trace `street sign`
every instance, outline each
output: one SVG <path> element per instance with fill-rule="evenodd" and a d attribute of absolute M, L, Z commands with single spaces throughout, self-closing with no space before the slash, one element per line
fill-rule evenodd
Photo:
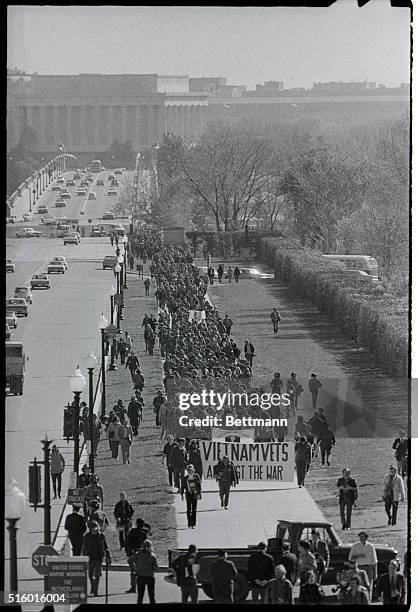
<path fill-rule="evenodd" d="M 106 335 L 110 338 L 115 338 L 118 333 L 118 328 L 114 325 L 110 324 L 105 330 Z"/>
<path fill-rule="evenodd" d="M 83 505 L 84 497 L 83 489 L 73 488 L 69 488 L 68 491 L 68 504 L 71 505 Z"/>
<path fill-rule="evenodd" d="M 65 593 L 67 604 L 85 603 L 87 599 L 88 577 L 88 557 L 84 556 L 47 558 L 48 572 L 48 592 L 57 593 Z"/>
<path fill-rule="evenodd" d="M 57 556 L 60 554 L 50 545 L 40 545 L 34 552 L 32 555 L 32 566 L 39 574 L 43 575 L 47 575 L 48 569 L 46 559 L 47 556 Z"/>
<path fill-rule="evenodd" d="M 69 488 L 72 489 L 76 489 L 77 487 L 77 472 L 72 471 L 71 473 L 70 471 L 70 483 Z"/>

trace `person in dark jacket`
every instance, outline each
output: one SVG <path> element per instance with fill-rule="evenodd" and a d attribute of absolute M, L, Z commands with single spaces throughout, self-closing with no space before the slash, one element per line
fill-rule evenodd
<path fill-rule="evenodd" d="M 203 471 L 201 456 L 197 440 L 196 442 L 194 439 L 190 444 L 188 451 L 188 462 L 194 466 L 194 468 L 200 479 L 202 479 Z"/>
<path fill-rule="evenodd" d="M 132 378 L 132 381 L 134 385 L 134 389 L 139 391 L 142 392 L 144 385 L 144 378 L 140 370 L 141 369 L 137 369 Z"/>
<path fill-rule="evenodd" d="M 379 597 L 383 595 L 383 605 L 393 606 L 394 605 L 404 605 L 406 596 L 405 583 L 405 578 L 399 571 L 399 561 L 396 559 L 392 559 L 389 563 L 389 569 L 388 573 L 382 574 L 378 581 L 375 596 Z"/>
<path fill-rule="evenodd" d="M 234 465 L 227 456 L 224 456 L 222 460 L 218 462 L 214 469 L 214 474 L 219 486 L 219 493 L 221 501 L 221 507 L 228 509 L 230 490 L 232 486 L 236 486 L 239 482 L 237 470 Z"/>
<path fill-rule="evenodd" d="M 327 573 L 330 559 L 329 550 L 328 545 L 326 541 L 320 538 L 320 533 L 317 529 L 312 529 L 311 533 L 313 538 L 308 542 L 310 543 L 311 551 L 315 557 L 317 568 L 318 583 L 321 584 L 322 577 Z"/>
<path fill-rule="evenodd" d="M 176 492 L 180 493 L 184 476 L 185 468 L 188 463 L 187 458 L 187 453 L 185 445 L 185 438 L 179 438 L 178 443 L 172 447 L 170 455 L 169 460 L 173 468 L 174 486 L 179 490 Z"/>
<path fill-rule="evenodd" d="M 146 586 L 148 590 L 149 604 L 156 604 L 155 595 L 155 574 L 158 570 L 158 565 L 156 557 L 153 550 L 153 546 L 151 541 L 145 540 L 141 549 L 128 558 L 129 563 L 133 566 L 137 579 L 138 604 L 142 604 Z"/>
<path fill-rule="evenodd" d="M 130 568 L 130 578 L 131 586 L 127 593 L 131 593 L 136 592 L 136 586 L 137 580 L 133 565 L 129 562 L 129 558 L 131 556 L 142 548 L 143 544 L 151 535 L 151 527 L 149 523 L 145 522 L 141 517 L 136 520 L 136 526 L 129 532 L 125 541 L 125 550 Z"/>
<path fill-rule="evenodd" d="M 260 542 L 257 547 L 257 551 L 250 556 L 248 562 L 248 576 L 251 586 L 253 603 L 264 603 L 265 588 L 269 580 L 274 577 L 274 562 L 272 557 L 266 552 L 267 546 L 264 542 Z"/>
<path fill-rule="evenodd" d="M 109 549 L 104 534 L 99 531 L 99 524 L 94 520 L 89 523 L 89 532 L 83 537 L 82 551 L 82 555 L 88 556 L 88 570 L 91 587 L 91 595 L 97 596 L 100 578 L 102 574 L 101 568 L 105 556 L 109 565 L 111 563 L 111 559 Z"/>
<path fill-rule="evenodd" d="M 73 512 L 66 517 L 65 524 L 65 528 L 68 532 L 69 539 L 71 543 L 73 556 L 80 556 L 83 542 L 83 537 L 86 531 L 87 527 L 84 517 L 79 514 L 80 506 L 73 506 Z"/>
<path fill-rule="evenodd" d="M 312 373 L 308 384 L 309 388 L 312 398 L 312 409 L 316 411 L 317 401 L 317 400 L 319 389 L 322 385 L 320 381 L 318 379 L 316 374 Z"/>
<path fill-rule="evenodd" d="M 316 580 L 315 571 L 310 571 L 307 575 L 307 582 L 300 587 L 300 594 L 299 596 L 300 604 L 311 605 L 316 605 L 320 604 L 324 596 L 324 592 L 320 584 Z"/>
<path fill-rule="evenodd" d="M 140 363 L 138 358 L 134 351 L 131 351 L 131 352 L 126 361 L 125 368 L 125 369 L 129 368 L 131 375 L 132 380 L 133 382 L 133 377 L 137 369 L 140 369 Z"/>
<path fill-rule="evenodd" d="M 125 492 L 120 492 L 120 500 L 116 504 L 114 510 L 114 516 L 117 522 L 116 526 L 119 533 L 119 540 L 121 549 L 125 547 L 125 540 L 131 528 L 131 519 L 133 515 L 134 511 L 133 507 L 126 498 Z"/>
<path fill-rule="evenodd" d="M 238 574 L 238 572 L 233 562 L 227 560 L 227 553 L 223 550 L 218 550 L 218 559 L 211 564 L 210 569 L 210 575 L 212 579 L 212 588 L 215 604 L 220 603 L 233 604 L 234 580 Z"/>
<path fill-rule="evenodd" d="M 312 458 L 311 446 L 309 444 L 305 436 L 301 436 L 295 444 L 295 460 L 297 475 L 297 482 L 300 489 L 304 485 L 305 477 L 310 465 Z"/>
<path fill-rule="evenodd" d="M 193 566 L 196 562 L 197 548 L 195 545 L 191 544 L 185 554 L 181 555 L 175 559 L 171 566 L 176 574 L 176 582 L 181 590 L 182 605 L 188 603 L 189 596 L 192 604 L 198 603 L 198 589 L 197 580 L 195 575 Z"/>
<path fill-rule="evenodd" d="M 329 426 L 325 426 L 318 435 L 317 439 L 317 443 L 320 447 L 321 455 L 321 459 L 322 465 L 325 465 L 325 459 L 329 467 L 330 465 L 330 459 L 332 448 L 336 445 L 335 437 L 333 432 Z"/>
<path fill-rule="evenodd" d="M 200 478 L 196 472 L 193 465 L 189 464 L 187 467 L 187 473 L 182 482 L 181 487 L 181 493 L 182 499 L 185 493 L 186 499 L 188 527 L 193 529 L 196 524 L 196 517 L 198 500 L 201 499 L 201 483 Z"/>
<path fill-rule="evenodd" d="M 239 279 L 239 277 L 241 273 L 240 269 L 236 266 L 233 273 L 234 274 L 235 282 L 238 283 Z"/>
<path fill-rule="evenodd" d="M 399 433 L 399 437 L 395 439 L 392 447 L 395 452 L 395 457 L 397 464 L 398 473 L 403 477 L 405 477 L 407 473 L 407 466 L 408 448 L 409 442 L 405 435 L 405 431 L 401 430 Z"/>
<path fill-rule="evenodd" d="M 133 435 L 136 437 L 138 434 L 139 425 L 142 419 L 142 406 L 136 397 L 132 396 L 130 401 L 128 405 L 128 410 L 127 412 L 131 426 L 133 431 Z"/>
<path fill-rule="evenodd" d="M 342 470 L 343 477 L 337 480 L 337 486 L 339 493 L 340 516 L 343 530 L 347 529 L 351 529 L 351 519 L 352 509 L 358 497 L 358 493 L 356 481 L 351 476 L 350 469 L 346 468 Z"/>
<path fill-rule="evenodd" d="M 218 277 L 218 281 L 220 285 L 222 282 L 222 278 L 224 274 L 224 268 L 222 264 L 219 264 L 217 271 Z"/>
<path fill-rule="evenodd" d="M 279 557 L 279 563 L 285 567 L 287 577 L 293 585 L 296 583 L 298 575 L 298 562 L 297 557 L 294 553 L 290 552 L 290 544 L 286 542 L 282 544 L 282 551 Z"/>
<path fill-rule="evenodd" d="M 156 427 L 160 426 L 160 417 L 159 415 L 161 406 L 166 402 L 165 398 L 161 390 L 158 390 L 156 397 L 153 399 L 153 403 L 156 422 Z"/>
<path fill-rule="evenodd" d="M 173 474 L 174 474 L 171 456 L 171 452 L 174 445 L 176 445 L 174 438 L 171 434 L 167 434 L 167 441 L 163 449 L 163 456 L 162 461 L 166 463 L 168 475 L 169 482 L 169 486 L 172 487 L 173 485 Z"/>
<path fill-rule="evenodd" d="M 207 274 L 209 279 L 210 285 L 213 285 L 214 283 L 215 272 L 214 268 L 210 266 L 208 269 Z"/>

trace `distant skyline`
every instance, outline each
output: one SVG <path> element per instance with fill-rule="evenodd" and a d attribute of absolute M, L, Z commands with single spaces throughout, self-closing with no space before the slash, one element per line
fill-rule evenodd
<path fill-rule="evenodd" d="M 228 84 L 245 85 L 250 89 L 267 80 L 284 81 L 285 87 L 310 87 L 317 81 L 372 81 L 392 87 L 410 80 L 409 9 L 391 8 L 388 0 L 372 0 L 359 10 L 356 0 L 339 0 L 330 8 L 284 7 L 79 6 L 25 5 L 8 7 L 8 67 L 41 74 L 126 73 L 186 74 L 191 77 L 210 76 L 225 76 Z"/>

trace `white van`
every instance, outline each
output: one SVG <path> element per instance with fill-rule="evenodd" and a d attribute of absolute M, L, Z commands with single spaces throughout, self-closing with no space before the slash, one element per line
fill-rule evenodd
<path fill-rule="evenodd" d="M 330 255 L 322 255 L 324 257 L 344 264 L 349 271 L 360 271 L 377 280 L 378 278 L 378 263 L 374 257 L 363 255 L 347 255 L 334 254 Z"/>

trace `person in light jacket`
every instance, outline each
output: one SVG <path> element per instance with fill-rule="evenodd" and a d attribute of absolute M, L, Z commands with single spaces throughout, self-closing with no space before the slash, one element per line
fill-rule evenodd
<path fill-rule="evenodd" d="M 50 457 L 50 470 L 52 481 L 54 495 L 54 499 L 58 498 L 57 497 L 57 492 L 60 499 L 61 497 L 61 492 L 62 474 L 65 468 L 65 461 L 57 446 L 53 445 Z"/>
<path fill-rule="evenodd" d="M 385 506 L 385 510 L 388 517 L 388 525 L 396 525 L 397 516 L 399 501 L 404 502 L 405 500 L 405 489 L 403 479 L 394 466 L 390 466 L 389 471 L 384 480 L 383 485 L 383 492 L 382 496 Z"/>

